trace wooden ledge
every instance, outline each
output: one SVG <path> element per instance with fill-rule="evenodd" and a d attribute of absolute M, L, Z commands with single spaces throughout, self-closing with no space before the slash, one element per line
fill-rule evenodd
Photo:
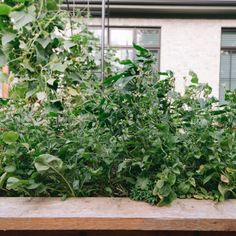
<path fill-rule="evenodd" d="M 126 198 L 73 198 L 62 201 L 58 198 L 0 198 L 0 230 L 155 230 L 210 231 L 236 231 L 236 200 L 231 200 L 218 204 L 212 201 L 196 200 L 177 200 L 169 207 L 161 207 L 151 206 L 146 203 L 133 201 Z"/>

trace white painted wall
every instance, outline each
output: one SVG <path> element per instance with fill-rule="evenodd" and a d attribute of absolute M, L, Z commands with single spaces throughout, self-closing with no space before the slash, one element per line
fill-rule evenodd
<path fill-rule="evenodd" d="M 184 82 L 183 77 L 188 76 L 189 71 L 192 70 L 198 74 L 200 81 L 209 83 L 212 87 L 214 96 L 218 97 L 219 91 L 220 56 L 221 38 L 221 29 L 224 27 L 236 27 L 236 20 L 218 19 L 130 19 L 110 19 L 110 26 L 138 26 L 161 27 L 161 46 L 160 67 L 162 71 L 171 70 L 176 73 L 176 86 L 179 91 L 183 90 L 184 86 Z M 96 19 L 92 19 L 94 20 L 88 24 L 95 25 L 101 23 Z"/>

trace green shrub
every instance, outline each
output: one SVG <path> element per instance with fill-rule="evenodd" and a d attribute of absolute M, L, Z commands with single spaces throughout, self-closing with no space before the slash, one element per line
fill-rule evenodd
<path fill-rule="evenodd" d="M 133 45 L 137 52 L 137 59 L 121 61 L 125 68 L 119 72 L 113 71 L 114 59 L 106 60 L 106 78 L 103 82 L 98 74 L 99 64 L 95 58 L 99 51 L 98 40 L 82 24 L 80 33 L 68 38 L 63 35 L 66 13 L 51 8 L 52 4 L 45 11 L 45 5 L 25 0 L 25 6 L 11 5 L 13 9 L 4 19 L 1 35 L 2 41 L 1 46 L 0 63 L 10 65 L 11 76 L 1 73 L 1 79 L 11 81 L 13 77 L 18 81 L 12 86 L 10 100 L 1 100 L 0 111 L 0 196 L 60 196 L 64 198 L 72 196 L 128 196 L 134 199 L 160 205 L 169 204 L 176 198 L 186 198 L 209 199 L 220 201 L 236 197 L 236 141 L 235 136 L 236 92 L 226 92 L 226 104 L 219 105 L 216 99 L 210 96 L 211 92 L 209 85 L 198 83 L 197 75 L 191 72 L 192 81 L 181 96 L 174 88 L 175 80 L 172 72 L 158 73 L 155 68 L 155 59 L 149 51 L 137 45 Z M 22 22 L 10 20 L 18 15 L 27 18 Z"/>

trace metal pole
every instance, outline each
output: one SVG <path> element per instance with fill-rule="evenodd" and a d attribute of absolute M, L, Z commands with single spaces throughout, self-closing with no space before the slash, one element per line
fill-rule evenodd
<path fill-rule="evenodd" d="M 105 76 L 104 71 L 105 73 L 105 61 L 104 63 L 105 57 L 105 9 L 106 11 L 105 6 L 105 0 L 102 0 L 102 24 L 101 41 L 101 66 L 102 80 L 104 80 Z"/>

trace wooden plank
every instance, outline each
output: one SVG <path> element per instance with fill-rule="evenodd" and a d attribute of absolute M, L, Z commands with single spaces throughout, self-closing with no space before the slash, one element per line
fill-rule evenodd
<path fill-rule="evenodd" d="M 236 200 L 231 200 L 218 204 L 211 201 L 195 200 L 191 199 L 185 200 L 177 200 L 169 207 L 161 207 L 151 206 L 146 203 L 133 201 L 126 198 L 73 198 L 62 201 L 58 198 L 0 198 L 0 230 L 148 230 L 161 230 L 206 231 L 236 231 Z"/>
<path fill-rule="evenodd" d="M 95 236 L 235 236 L 235 232 L 197 232 L 175 231 L 55 231 L 31 231 L 27 230 L 29 231 L 0 231 L 0 236 L 43 236 Z"/>
<path fill-rule="evenodd" d="M 2 98 L 8 98 L 9 96 L 9 85 L 7 83 L 3 83 L 2 86 Z M 3 72 L 7 74 L 9 73 L 9 69 L 8 66 L 4 66 L 2 69 Z"/>
<path fill-rule="evenodd" d="M 203 236 L 201 235 L 195 235 L 194 232 L 186 232 L 178 231 L 180 232 L 172 231 L 174 232 L 164 231 L 0 231 L 0 236 L 52 236 Z M 217 234 L 215 235 L 215 231 L 211 234 L 207 236 L 225 236 L 222 233 L 221 235 Z M 227 236 L 232 236 L 228 233 L 227 231 Z"/>
<path fill-rule="evenodd" d="M 195 232 L 172 231 L 95 231 L 91 232 L 91 230 L 89 233 L 88 231 L 86 236 L 195 236 L 194 233 Z M 214 236 L 216 235 L 212 235 L 210 236 Z M 201 236 L 200 234 L 199 236 Z"/>

